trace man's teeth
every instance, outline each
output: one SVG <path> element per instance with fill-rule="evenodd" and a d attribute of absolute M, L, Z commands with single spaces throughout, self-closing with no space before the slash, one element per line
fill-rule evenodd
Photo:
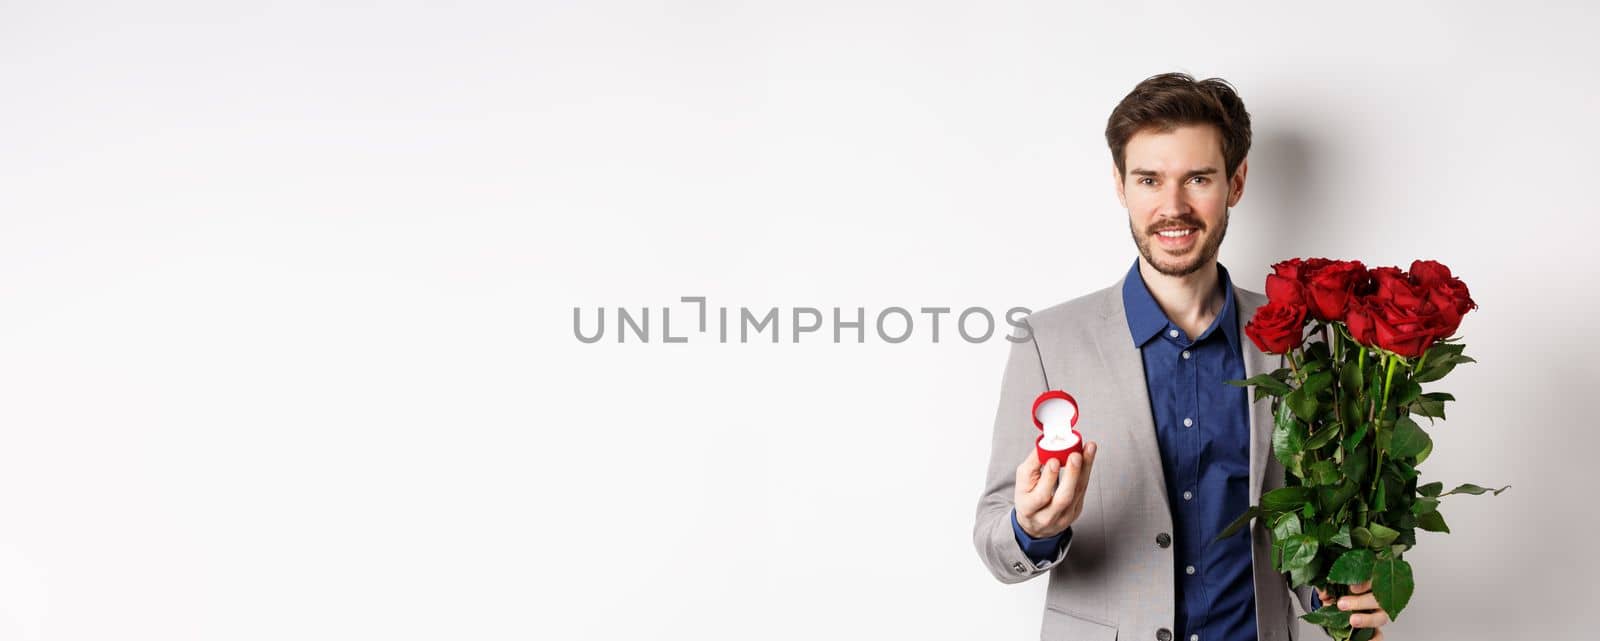
<path fill-rule="evenodd" d="M 1194 231 L 1190 229 L 1188 230 L 1173 230 L 1157 232 L 1162 236 L 1170 238 L 1176 238 L 1186 236 Z"/>

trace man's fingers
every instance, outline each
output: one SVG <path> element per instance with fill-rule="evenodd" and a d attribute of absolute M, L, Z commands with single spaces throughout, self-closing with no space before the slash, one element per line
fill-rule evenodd
<path fill-rule="evenodd" d="M 1350 618 L 1350 625 L 1354 628 L 1379 628 L 1390 623 L 1390 619 L 1385 611 L 1379 610 L 1375 612 L 1352 614 Z"/>
<path fill-rule="evenodd" d="M 1037 449 L 1030 449 L 1027 452 L 1027 459 L 1022 459 L 1021 464 L 1016 464 L 1016 486 L 1026 491 L 1034 486 L 1034 478 L 1038 478 L 1038 453 Z"/>
<path fill-rule="evenodd" d="M 1085 444 L 1083 452 L 1083 462 L 1074 498 L 1074 505 L 1081 505 L 1089 484 L 1098 450 L 1097 443 L 1090 441 Z"/>
<path fill-rule="evenodd" d="M 1082 453 L 1074 452 L 1068 458 L 1067 464 L 1062 472 L 1063 478 L 1055 490 L 1051 499 L 1050 511 L 1052 520 L 1072 507 L 1072 499 L 1077 495 L 1077 488 L 1081 480 L 1082 464 Z"/>
<path fill-rule="evenodd" d="M 1344 596 L 1339 599 L 1339 609 L 1349 611 L 1373 610 L 1380 608 L 1374 595 L 1369 592 L 1365 594 Z"/>
<path fill-rule="evenodd" d="M 1379 628 L 1388 624 L 1391 620 L 1388 614 L 1382 610 L 1377 601 L 1376 597 L 1371 591 L 1371 579 L 1362 583 L 1351 585 L 1351 594 L 1338 599 L 1338 608 L 1343 611 L 1352 611 L 1357 613 L 1352 614 L 1349 621 L 1352 628 Z M 1380 628 L 1372 640 L 1377 641 L 1382 638 L 1382 633 Z"/>
<path fill-rule="evenodd" d="M 1052 494 L 1056 487 L 1060 476 L 1060 463 L 1055 459 L 1050 459 L 1045 464 L 1039 482 L 1030 492 L 1037 498 L 1040 505 L 1044 505 L 1048 503 Z"/>
<path fill-rule="evenodd" d="M 1040 473 L 1040 465 L 1036 449 L 1029 449 L 1029 455 L 1018 466 L 1016 470 L 1016 486 L 1022 493 L 1030 492 Z"/>

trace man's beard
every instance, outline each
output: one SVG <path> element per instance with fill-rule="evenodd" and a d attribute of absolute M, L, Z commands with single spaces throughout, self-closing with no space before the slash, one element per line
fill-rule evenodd
<path fill-rule="evenodd" d="M 1143 232 L 1135 229 L 1130 217 L 1130 231 L 1141 254 L 1147 262 L 1160 274 L 1173 277 L 1186 276 L 1195 272 L 1208 263 L 1214 261 L 1227 230 L 1230 210 L 1225 208 L 1224 216 L 1215 234 L 1208 234 L 1204 243 L 1188 257 L 1178 259 L 1178 263 L 1164 263 L 1156 260 L 1151 245 L 1153 241 L 1150 229 Z M 1183 217 L 1164 221 L 1152 226 L 1168 226 L 1175 222 L 1201 230 L 1205 230 L 1204 226 L 1197 218 Z"/>

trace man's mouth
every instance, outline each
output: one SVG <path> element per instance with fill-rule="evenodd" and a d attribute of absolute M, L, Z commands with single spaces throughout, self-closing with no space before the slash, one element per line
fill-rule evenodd
<path fill-rule="evenodd" d="M 1181 249 L 1189 246 L 1193 244 L 1195 236 L 1196 228 L 1172 228 L 1155 232 L 1159 239 L 1159 244 L 1165 248 L 1170 249 Z"/>

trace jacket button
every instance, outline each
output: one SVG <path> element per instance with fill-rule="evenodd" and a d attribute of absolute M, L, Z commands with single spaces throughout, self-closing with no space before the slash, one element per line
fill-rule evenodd
<path fill-rule="evenodd" d="M 1171 641 L 1172 637 L 1172 634 L 1170 630 L 1166 628 L 1162 628 L 1158 630 L 1156 637 L 1157 636 L 1158 641 Z"/>
<path fill-rule="evenodd" d="M 1015 562 L 1012 567 L 1013 570 L 1019 573 L 1022 573 L 1026 571 L 1026 568 L 1023 563 L 1019 562 Z"/>
<path fill-rule="evenodd" d="M 1171 537 L 1168 533 L 1162 532 L 1157 535 L 1156 540 L 1157 545 L 1161 548 L 1168 548 L 1171 543 Z"/>

